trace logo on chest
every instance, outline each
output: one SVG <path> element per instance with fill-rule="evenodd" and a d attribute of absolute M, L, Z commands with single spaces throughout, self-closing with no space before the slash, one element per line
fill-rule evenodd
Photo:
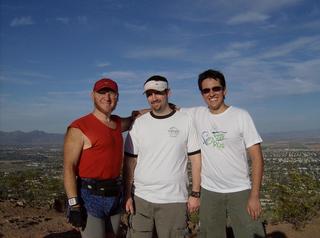
<path fill-rule="evenodd" d="M 169 137 L 177 137 L 180 131 L 175 127 L 170 127 L 168 130 Z"/>
<path fill-rule="evenodd" d="M 208 146 L 210 145 L 214 147 L 215 148 L 223 149 L 224 148 L 224 144 L 225 136 L 226 132 L 220 131 L 212 131 L 214 132 L 203 131 L 201 135 L 202 142 L 206 145 Z"/>

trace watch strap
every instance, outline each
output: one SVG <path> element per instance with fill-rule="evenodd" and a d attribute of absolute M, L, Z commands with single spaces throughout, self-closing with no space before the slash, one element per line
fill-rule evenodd
<path fill-rule="evenodd" d="M 71 206 L 71 207 L 79 204 L 79 200 L 78 197 L 71 197 L 73 198 L 69 198 L 68 201 L 69 206 Z"/>
<path fill-rule="evenodd" d="M 198 192 L 192 191 L 190 195 L 191 196 L 196 198 L 200 198 L 201 192 Z"/>

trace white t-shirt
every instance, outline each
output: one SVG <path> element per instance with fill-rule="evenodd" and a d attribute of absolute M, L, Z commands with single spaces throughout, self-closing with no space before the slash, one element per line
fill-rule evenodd
<path fill-rule="evenodd" d="M 188 183 L 187 167 L 188 155 L 196 153 L 200 153 L 200 149 L 196 131 L 191 117 L 184 113 L 178 111 L 170 113 L 168 116 L 162 117 L 155 116 L 150 112 L 136 119 L 132 128 L 128 133 L 125 144 L 125 153 L 133 156 L 137 156 L 137 164 L 134 173 L 134 191 L 135 195 L 153 203 L 163 203 L 186 202 L 188 195 L 187 187 Z"/>
<path fill-rule="evenodd" d="M 193 117 L 197 131 L 201 147 L 202 161 L 201 186 L 210 191 L 222 193 L 226 193 L 242 191 L 251 188 L 246 149 L 255 144 L 262 142 L 262 141 L 248 112 L 242 109 L 230 106 L 225 112 L 218 114 L 211 113 L 207 107 L 182 108 L 181 111 L 186 112 Z"/>

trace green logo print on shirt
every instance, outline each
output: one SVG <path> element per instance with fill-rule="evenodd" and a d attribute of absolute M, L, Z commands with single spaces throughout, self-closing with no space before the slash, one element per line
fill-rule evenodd
<path fill-rule="evenodd" d="M 225 138 L 225 133 L 227 132 L 215 131 L 211 132 L 211 133 L 207 131 L 203 131 L 201 135 L 203 143 L 208 146 L 211 145 L 215 148 L 222 149 L 224 148 L 224 146 L 223 142 Z"/>

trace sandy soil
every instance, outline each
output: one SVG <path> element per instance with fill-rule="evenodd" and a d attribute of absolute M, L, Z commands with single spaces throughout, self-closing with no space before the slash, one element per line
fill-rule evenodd
<path fill-rule="evenodd" d="M 0 201 L 0 238 L 80 238 L 79 233 L 73 230 L 71 226 L 66 221 L 64 214 L 48 208 L 34 208 L 28 207 L 23 204 L 18 205 L 17 202 Z M 290 224 L 268 225 L 267 228 L 268 238 L 311 238 L 320 237 L 320 216 L 309 224 L 301 231 L 294 230 Z"/>
<path fill-rule="evenodd" d="M 301 230 L 294 230 L 291 224 L 285 224 L 271 225 L 267 226 L 266 231 L 267 229 L 268 238 L 319 238 L 320 236 L 320 217 L 318 217 L 314 219 Z"/>

